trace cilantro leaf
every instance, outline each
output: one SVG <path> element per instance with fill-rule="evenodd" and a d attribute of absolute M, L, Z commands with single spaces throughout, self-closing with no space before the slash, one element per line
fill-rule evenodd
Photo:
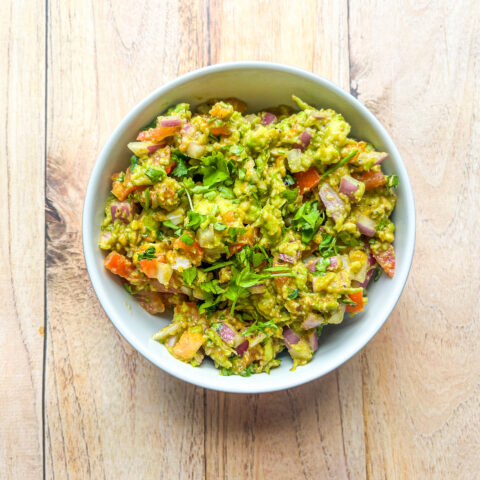
<path fill-rule="evenodd" d="M 294 202 L 297 198 L 298 196 L 299 190 L 300 189 L 296 188 L 292 190 L 287 189 L 282 192 L 281 191 L 281 196 L 287 199 L 288 202 L 290 203 Z"/>
<path fill-rule="evenodd" d="M 183 272 L 183 279 L 186 284 L 190 286 L 191 286 L 194 280 L 196 279 L 197 275 L 197 271 L 196 267 L 192 267 L 185 269 Z"/>
<path fill-rule="evenodd" d="M 130 168 L 131 172 L 139 163 L 139 159 L 136 155 L 132 155 L 130 159 L 131 164 Z"/>
<path fill-rule="evenodd" d="M 155 183 L 162 180 L 166 177 L 166 172 L 162 169 L 152 168 L 154 167 L 150 167 L 145 170 L 146 177 L 147 176 Z"/>
<path fill-rule="evenodd" d="M 188 228 L 194 231 L 196 231 L 199 227 L 206 219 L 207 217 L 191 210 L 187 212 L 187 216 L 189 220 L 187 224 L 186 223 L 186 228 Z"/>
<path fill-rule="evenodd" d="M 180 238 L 181 241 L 187 245 L 193 245 L 194 241 L 194 238 L 188 233 L 184 233 Z"/>
<path fill-rule="evenodd" d="M 227 227 L 227 226 L 220 222 L 216 222 L 213 226 L 214 229 L 218 231 L 222 231 L 226 229 Z"/>
<path fill-rule="evenodd" d="M 156 256 L 156 251 L 154 247 L 153 246 L 149 246 L 145 251 L 138 255 L 138 260 L 149 259 L 154 259 Z"/>
<path fill-rule="evenodd" d="M 227 163 L 222 153 L 218 152 L 209 156 L 203 157 L 202 160 L 203 166 L 198 170 L 203 176 L 203 184 L 209 187 L 213 185 L 224 181 L 229 178 L 230 178 L 230 174 Z"/>
<path fill-rule="evenodd" d="M 292 299 L 296 299 L 298 297 L 299 291 L 298 289 L 295 289 L 293 292 L 288 295 L 288 298 Z"/>
<path fill-rule="evenodd" d="M 177 165 L 173 171 L 173 175 L 177 177 L 182 177 L 187 175 L 188 173 L 188 168 L 184 160 L 185 159 L 189 158 L 179 152 L 173 152 L 172 156 L 172 160 L 176 161 Z"/>

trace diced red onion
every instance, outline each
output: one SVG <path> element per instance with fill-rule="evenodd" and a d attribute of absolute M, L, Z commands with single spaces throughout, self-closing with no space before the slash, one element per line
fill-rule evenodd
<path fill-rule="evenodd" d="M 314 118 L 317 120 L 322 120 L 326 118 L 326 114 L 318 113 L 316 114 L 314 114 L 313 117 Z"/>
<path fill-rule="evenodd" d="M 236 349 L 237 354 L 241 357 L 242 357 L 244 353 L 248 350 L 249 345 L 249 341 L 247 340 L 246 340 L 240 344 Z"/>
<path fill-rule="evenodd" d="M 309 257 L 308 257 L 303 261 L 309 271 L 310 270 L 313 274 L 316 270 L 316 263 L 317 263 L 319 259 L 317 257 L 311 256 Z"/>
<path fill-rule="evenodd" d="M 170 212 L 166 217 L 167 220 L 171 221 L 174 225 L 178 225 L 183 222 L 184 218 L 184 216 L 183 212 L 179 209 L 178 209 L 173 212 Z"/>
<path fill-rule="evenodd" d="M 120 220 L 124 223 L 127 224 L 131 222 L 133 218 L 133 208 L 131 203 L 126 201 L 120 202 L 122 201 L 115 201 L 110 204 L 110 209 L 112 217 L 112 222 L 115 222 L 116 219 Z"/>
<path fill-rule="evenodd" d="M 261 121 L 262 124 L 264 125 L 268 125 L 272 123 L 276 120 L 276 116 L 273 114 L 269 112 L 266 112 Z"/>
<path fill-rule="evenodd" d="M 376 266 L 377 263 L 375 258 L 370 249 L 371 248 L 367 248 L 367 256 L 370 268 L 371 267 Z"/>
<path fill-rule="evenodd" d="M 299 139 L 304 147 L 305 148 L 307 148 L 313 136 L 306 130 L 304 131 L 303 131 L 299 138 Z"/>
<path fill-rule="evenodd" d="M 346 207 L 345 203 L 343 201 L 331 186 L 329 183 L 325 182 L 319 187 L 319 194 L 322 201 L 326 209 L 326 214 L 335 220 L 335 221 L 343 215 L 345 211 Z"/>
<path fill-rule="evenodd" d="M 287 347 L 291 345 L 297 344 L 300 340 L 300 337 L 292 330 L 288 327 L 284 327 L 283 331 L 283 335 L 285 342 L 287 345 Z"/>
<path fill-rule="evenodd" d="M 366 279 L 362 282 L 357 282 L 359 287 L 366 288 L 368 285 L 376 269 L 374 268 L 370 268 L 367 272 L 365 278 Z"/>
<path fill-rule="evenodd" d="M 295 258 L 289 255 L 282 253 L 279 254 L 279 259 L 285 262 L 289 263 L 294 264 L 296 260 Z"/>
<path fill-rule="evenodd" d="M 381 163 L 387 158 L 388 158 L 389 154 L 387 153 L 382 152 L 378 159 L 375 163 L 375 165 L 377 165 Z"/>
<path fill-rule="evenodd" d="M 258 284 L 249 288 L 249 291 L 253 294 L 260 294 L 264 292 L 265 292 L 265 286 L 262 284 Z"/>
<path fill-rule="evenodd" d="M 176 337 L 172 336 L 173 337 L 169 337 L 165 343 L 170 347 L 173 347 L 176 343 L 176 339 L 177 341 Z"/>
<path fill-rule="evenodd" d="M 152 145 L 147 146 L 147 149 L 149 153 L 153 153 L 159 149 L 165 146 L 165 145 L 163 142 L 162 144 L 158 144 Z"/>
<path fill-rule="evenodd" d="M 348 175 L 346 175 L 341 178 L 341 180 L 339 189 L 340 193 L 341 193 L 347 196 L 351 199 L 355 199 L 354 194 L 358 189 L 359 188 L 358 181 L 356 180 L 352 177 Z"/>
<path fill-rule="evenodd" d="M 315 352 L 318 348 L 318 336 L 316 331 L 311 331 L 307 336 L 307 340 L 309 345 L 313 352 Z"/>
<path fill-rule="evenodd" d="M 166 287 L 162 284 L 156 279 L 151 279 L 151 284 L 153 288 L 156 292 L 165 293 L 180 293 L 180 290 L 176 289 L 172 287 Z"/>
<path fill-rule="evenodd" d="M 319 327 L 322 323 L 326 323 L 324 317 L 319 314 L 317 314 L 310 312 L 306 317 L 302 323 L 301 326 L 304 330 L 309 330 L 313 328 Z"/>
<path fill-rule="evenodd" d="M 369 237 L 373 237 L 375 235 L 376 231 L 376 224 L 374 221 L 367 217 L 363 215 L 359 215 L 357 219 L 357 227 L 361 233 Z"/>
<path fill-rule="evenodd" d="M 229 343 L 233 341 L 237 335 L 235 331 L 226 324 L 224 322 L 218 331 L 219 336 L 226 342 Z"/>
<path fill-rule="evenodd" d="M 339 265 L 338 258 L 337 256 L 334 256 L 330 257 L 330 265 L 326 268 L 329 270 L 334 270 L 339 267 L 337 266 Z"/>
<path fill-rule="evenodd" d="M 194 142 L 190 142 L 187 148 L 186 152 L 188 156 L 192 158 L 199 159 L 204 154 L 205 150 L 205 146 L 200 145 Z"/>
<path fill-rule="evenodd" d="M 160 125 L 164 127 L 174 127 L 179 126 L 183 123 L 182 122 L 180 119 L 172 118 L 166 118 L 162 120 L 161 119 Z"/>

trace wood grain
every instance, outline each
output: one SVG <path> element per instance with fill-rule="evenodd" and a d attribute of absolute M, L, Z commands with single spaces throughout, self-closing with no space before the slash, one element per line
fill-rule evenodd
<path fill-rule="evenodd" d="M 43 358 L 44 290 L 44 207 L 45 55 L 45 21 L 37 21 L 44 18 L 44 3 L 40 1 L 31 2 L 26 11 L 8 1 L 0 3 L 0 163 L 3 174 L 0 181 L 0 253 L 3 263 L 0 273 L 0 370 L 0 479 L 37 478 L 42 475 L 42 374 Z"/>
<path fill-rule="evenodd" d="M 193 11 L 176 2 L 154 2 L 138 14 L 138 1 L 119 4 L 49 1 L 49 67 L 51 74 L 49 83 L 47 196 L 49 203 L 47 261 L 48 299 L 48 326 L 46 404 L 46 472 L 48 478 L 188 478 L 200 478 L 204 471 L 204 440 L 203 395 L 201 390 L 167 376 L 135 352 L 118 334 L 103 313 L 90 286 L 83 260 L 80 229 L 82 202 L 90 170 L 101 147 L 114 127 L 135 103 L 160 84 L 206 61 L 207 43 L 200 38 L 197 43 L 205 49 L 196 49 L 192 57 L 190 45 L 198 40 L 178 37 L 177 32 L 195 24 L 190 19 L 204 17 L 204 10 Z M 136 66 L 139 58 L 147 59 L 152 67 L 140 72 Z M 191 35 L 202 35 L 201 28 L 193 27 Z"/>
<path fill-rule="evenodd" d="M 1 275 L 0 364 L 3 368 L 0 387 L 0 479 L 40 478 L 44 466 L 46 478 L 343 479 L 478 478 L 480 439 L 480 336 L 479 213 L 480 85 L 480 5 L 477 1 L 305 0 L 296 3 L 286 0 L 167 0 L 104 2 L 50 0 L 44 2 L 1 2 L 0 144 L 2 156 L 0 252 L 6 260 Z M 110 133 L 130 108 L 154 88 L 184 72 L 212 63 L 236 60 L 267 60 L 296 65 L 329 78 L 357 96 L 381 119 L 399 147 L 412 179 L 417 205 L 417 244 L 412 273 L 400 301 L 384 328 L 361 353 L 335 372 L 307 385 L 275 394 L 242 396 L 206 391 L 180 382 L 151 365 L 124 341 L 104 315 L 90 285 L 83 260 L 80 223 L 84 193 L 93 162 Z M 45 374 L 45 436 L 42 432 L 42 380 L 43 338 L 38 329 L 44 324 L 44 262 L 47 282 L 47 336 Z M 47 250 L 44 244 L 44 197 L 46 192 Z M 47 188 L 44 192 L 44 154 L 47 158 Z"/>
<path fill-rule="evenodd" d="M 479 240 L 480 182 L 478 152 L 480 145 L 478 108 L 480 97 L 478 77 L 480 69 L 480 3 L 473 1 L 420 3 L 370 1 L 350 4 L 351 87 L 389 129 L 406 162 L 416 195 L 417 209 L 417 244 L 414 264 L 406 290 L 387 325 L 367 348 L 362 358 L 362 366 L 367 475 L 371 478 L 418 478 L 420 471 L 428 478 L 478 478 L 480 435 L 480 309 Z"/>

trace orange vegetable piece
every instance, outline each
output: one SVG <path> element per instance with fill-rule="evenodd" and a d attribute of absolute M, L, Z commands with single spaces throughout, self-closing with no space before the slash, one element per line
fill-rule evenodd
<path fill-rule="evenodd" d="M 129 167 L 125 174 L 123 182 L 116 180 L 120 175 L 120 173 L 116 173 L 111 177 L 113 181 L 112 188 L 112 192 L 120 201 L 124 201 L 128 196 L 131 193 L 140 187 L 134 185 L 128 186 L 130 182 L 131 176 L 131 172 Z"/>
<path fill-rule="evenodd" d="M 177 163 L 178 162 L 174 161 L 164 167 L 166 173 L 169 175 L 177 165 Z"/>
<path fill-rule="evenodd" d="M 204 340 L 202 333 L 189 331 L 187 329 L 182 335 L 177 343 L 173 349 L 173 355 L 177 358 L 186 361 L 190 360 L 192 358 L 202 345 Z"/>
<path fill-rule="evenodd" d="M 378 254 L 374 254 L 374 257 L 383 269 L 387 275 L 391 278 L 393 278 L 395 273 L 396 261 L 394 248 L 391 244 L 388 249 Z"/>
<path fill-rule="evenodd" d="M 238 242 L 229 246 L 230 256 L 232 256 L 236 253 L 240 251 L 244 246 L 249 245 L 253 245 L 255 238 L 255 228 L 251 228 L 246 232 L 238 237 Z"/>
<path fill-rule="evenodd" d="M 115 251 L 113 251 L 104 259 L 104 266 L 113 273 L 120 276 L 124 278 L 128 278 L 135 270 L 135 266 L 129 259 Z"/>
<path fill-rule="evenodd" d="M 295 178 L 296 178 L 299 189 L 299 193 L 302 194 L 308 191 L 317 185 L 321 181 L 321 176 L 315 167 L 311 166 L 307 171 L 294 173 Z"/>
<path fill-rule="evenodd" d="M 193 258 L 202 257 L 203 257 L 204 250 L 203 249 L 196 240 L 194 240 L 192 245 L 189 245 L 184 242 L 179 238 L 177 238 L 174 243 L 174 248 L 182 250 L 193 257 Z"/>
<path fill-rule="evenodd" d="M 144 131 L 140 132 L 137 137 L 137 141 L 148 141 L 159 142 L 164 139 L 168 137 L 172 136 L 183 127 L 179 125 L 177 126 L 166 126 L 154 128 Z"/>
<path fill-rule="evenodd" d="M 382 172 L 367 171 L 361 174 L 357 174 L 353 175 L 357 180 L 362 181 L 365 185 L 365 190 L 368 191 L 386 184 L 386 179 Z"/>
<path fill-rule="evenodd" d="M 140 262 L 140 268 L 145 275 L 150 278 L 156 278 L 158 273 L 158 264 L 156 260 L 154 259 L 142 259 Z"/>
<path fill-rule="evenodd" d="M 352 313 L 357 313 L 363 311 L 363 296 L 362 292 L 354 292 L 356 293 L 348 294 L 348 296 L 352 301 L 356 303 L 356 305 L 346 305 L 346 311 Z"/>
<path fill-rule="evenodd" d="M 229 128 L 225 126 L 221 126 L 219 127 L 214 127 L 210 128 L 210 133 L 213 135 L 217 136 L 221 135 L 225 135 L 227 136 L 231 134 L 231 132 Z"/>

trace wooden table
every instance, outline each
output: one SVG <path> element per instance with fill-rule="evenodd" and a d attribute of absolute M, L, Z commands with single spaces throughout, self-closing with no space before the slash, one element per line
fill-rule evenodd
<path fill-rule="evenodd" d="M 476 1 L 314 0 L 95 1 L 41 0 L 26 2 L 0 1 L 1 73 L 0 77 L 1 219 L 0 250 L 5 263 L 1 270 L 0 375 L 0 478 L 180 479 L 249 479 L 480 478 L 480 220 L 480 3 Z M 82 253 L 80 223 L 85 188 L 97 154 L 118 122 L 147 93 L 180 74 L 216 62 L 249 59 L 276 61 L 303 67 L 338 83 L 366 104 L 388 128 L 408 167 L 417 200 L 417 244 L 413 267 L 405 290 L 393 314 L 373 341 L 359 354 L 336 371 L 305 386 L 274 394 L 242 396 L 205 391 L 170 377 L 144 359 L 125 342 L 104 315 L 88 280 Z"/>

